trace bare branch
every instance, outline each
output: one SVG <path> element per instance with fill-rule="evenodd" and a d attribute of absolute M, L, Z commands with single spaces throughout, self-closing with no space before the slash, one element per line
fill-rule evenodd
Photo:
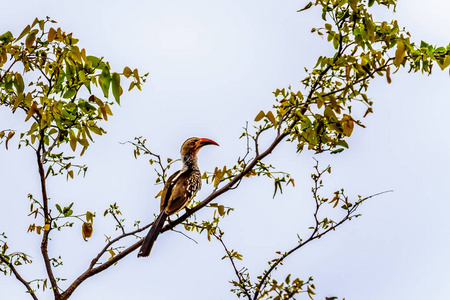
<path fill-rule="evenodd" d="M 271 265 L 269 269 L 265 272 L 255 290 L 256 290 L 255 294 L 253 298 L 254 300 L 258 299 L 259 293 L 263 290 L 265 285 L 266 285 L 271 273 L 289 256 L 315 239 L 319 239 L 331 231 L 333 231 L 338 227 L 344 223 L 352 218 L 353 214 L 364 201 L 371 198 L 385 193 L 392 192 L 392 190 L 390 190 L 374 194 L 356 201 L 355 204 L 348 208 L 347 209 L 347 214 L 337 223 L 332 224 L 329 228 L 322 232 L 319 232 L 319 230 L 321 223 L 318 219 L 317 215 L 319 211 L 321 205 L 326 202 L 321 202 L 317 193 L 317 191 L 320 187 L 321 177 L 329 168 L 329 166 L 320 172 L 317 161 L 316 159 L 316 164 L 314 168 L 316 171 L 315 177 L 313 177 L 314 180 L 313 197 L 316 203 L 315 213 L 314 211 L 315 225 L 313 231 L 309 238 L 303 242 L 300 240 L 298 245 L 290 250 L 286 252 Z"/>
<path fill-rule="evenodd" d="M 219 234 L 213 233 L 213 234 L 216 238 L 222 245 L 226 253 L 226 255 L 232 265 L 232 266 L 239 281 L 241 287 L 245 294 L 248 299 L 251 300 L 251 295 L 249 290 L 247 289 L 244 278 L 243 278 L 241 273 L 237 268 L 234 262 L 234 259 L 224 242 L 222 238 L 223 233 L 221 231 Z"/>

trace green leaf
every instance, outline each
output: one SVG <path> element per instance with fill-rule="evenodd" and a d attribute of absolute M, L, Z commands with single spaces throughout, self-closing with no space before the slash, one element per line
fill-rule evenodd
<path fill-rule="evenodd" d="M 20 73 L 16 72 L 15 75 L 14 85 L 17 91 L 17 93 L 22 93 L 24 90 L 24 81 Z"/>
<path fill-rule="evenodd" d="M 305 7 L 299 10 L 296 11 L 299 12 L 309 9 L 310 8 L 311 8 L 313 3 L 311 2 L 309 2 Z"/>
<path fill-rule="evenodd" d="M 376 1 L 374 0 L 370 0 L 368 1 L 368 5 L 369 7 L 373 6 L 374 2 Z"/>
<path fill-rule="evenodd" d="M 92 67 L 98 69 L 102 69 L 102 70 L 106 67 L 107 67 L 105 63 L 101 60 L 104 58 L 101 58 L 101 59 L 94 56 L 87 56 L 86 58 L 92 65 Z"/>
<path fill-rule="evenodd" d="M 57 210 L 61 213 L 62 213 L 62 212 L 61 205 L 60 207 L 58 203 L 55 204 Z"/>
<path fill-rule="evenodd" d="M 329 153 L 331 154 L 336 154 L 340 153 L 344 151 L 344 148 L 341 148 L 334 150 Z"/>
<path fill-rule="evenodd" d="M 70 89 L 66 91 L 63 96 L 64 99 L 69 99 L 71 98 L 76 94 L 76 90 L 74 89 Z"/>
<path fill-rule="evenodd" d="M 3 41 L 5 43 L 9 43 L 14 39 L 12 33 L 9 31 L 6 32 L 0 36 L 0 41 Z"/>
<path fill-rule="evenodd" d="M 346 147 L 344 148 L 349 148 L 348 143 L 344 140 L 339 140 L 336 145 L 339 146 Z"/>
<path fill-rule="evenodd" d="M 99 78 L 101 86 L 101 88 L 103 92 L 105 97 L 108 98 L 109 94 L 109 90 L 111 83 L 111 77 L 110 72 L 108 67 L 105 67 L 102 71 Z"/>
<path fill-rule="evenodd" d="M 117 73 L 113 73 L 112 78 L 112 92 L 116 102 L 120 105 L 120 75 Z"/>

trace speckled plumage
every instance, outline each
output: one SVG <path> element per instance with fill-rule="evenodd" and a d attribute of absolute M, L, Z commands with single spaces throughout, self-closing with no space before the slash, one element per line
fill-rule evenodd
<path fill-rule="evenodd" d="M 156 239 L 160 232 L 165 221 L 168 216 L 176 213 L 187 207 L 191 201 L 195 196 L 201 187 L 201 173 L 197 164 L 197 154 L 200 148 L 206 145 L 219 145 L 210 139 L 196 138 L 190 138 L 184 142 L 181 148 L 181 159 L 184 167 L 170 176 L 166 182 L 161 196 L 160 209 L 160 214 L 153 225 L 143 242 L 137 257 L 149 255 Z"/>

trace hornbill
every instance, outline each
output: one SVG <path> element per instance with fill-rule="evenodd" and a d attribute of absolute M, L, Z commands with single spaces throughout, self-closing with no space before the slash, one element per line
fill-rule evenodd
<path fill-rule="evenodd" d="M 186 140 L 181 147 L 181 158 L 183 165 L 182 169 L 176 172 L 169 177 L 164 186 L 161 197 L 160 208 L 160 213 L 144 240 L 137 257 L 147 257 L 150 253 L 167 217 L 180 211 L 187 206 L 196 194 L 201 189 L 201 174 L 197 164 L 197 153 L 202 146 L 209 145 L 219 145 L 210 139 L 193 137 Z"/>

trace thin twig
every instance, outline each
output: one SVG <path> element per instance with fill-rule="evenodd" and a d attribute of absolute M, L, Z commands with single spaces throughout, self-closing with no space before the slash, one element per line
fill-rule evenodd
<path fill-rule="evenodd" d="M 153 222 L 149 224 L 130 232 L 121 235 L 109 241 L 91 262 L 88 268 L 88 270 L 93 269 L 96 264 L 103 254 L 105 254 L 108 249 L 115 243 L 124 238 L 129 236 L 134 235 L 147 229 L 153 225 Z M 142 240 L 140 240 L 139 243 L 142 243 Z"/>
<path fill-rule="evenodd" d="M 35 295 L 34 291 L 26 280 L 19 274 L 14 265 L 1 254 L 0 255 L 0 260 L 9 267 L 12 272 L 19 281 L 26 287 L 27 291 L 34 300 L 38 300 L 37 296 Z"/>
<path fill-rule="evenodd" d="M 245 284 L 245 281 L 241 274 L 238 270 L 234 262 L 234 260 L 232 256 L 231 257 L 230 252 L 224 242 L 220 234 L 220 232 L 218 236 L 216 233 L 213 233 L 213 234 L 216 238 L 222 245 L 226 253 L 227 258 L 229 259 L 235 272 L 236 276 L 237 276 L 243 290 L 248 299 L 251 300 L 251 296 Z"/>
<path fill-rule="evenodd" d="M 119 220 L 114 212 L 115 211 L 111 211 L 111 213 L 113 216 L 113 217 L 116 221 L 123 234 L 126 234 L 125 230 L 122 224 Z"/>
<path fill-rule="evenodd" d="M 199 243 L 194 239 L 190 237 L 186 234 L 180 231 L 173 229 L 171 230 L 182 235 L 189 239 L 197 244 Z"/>

